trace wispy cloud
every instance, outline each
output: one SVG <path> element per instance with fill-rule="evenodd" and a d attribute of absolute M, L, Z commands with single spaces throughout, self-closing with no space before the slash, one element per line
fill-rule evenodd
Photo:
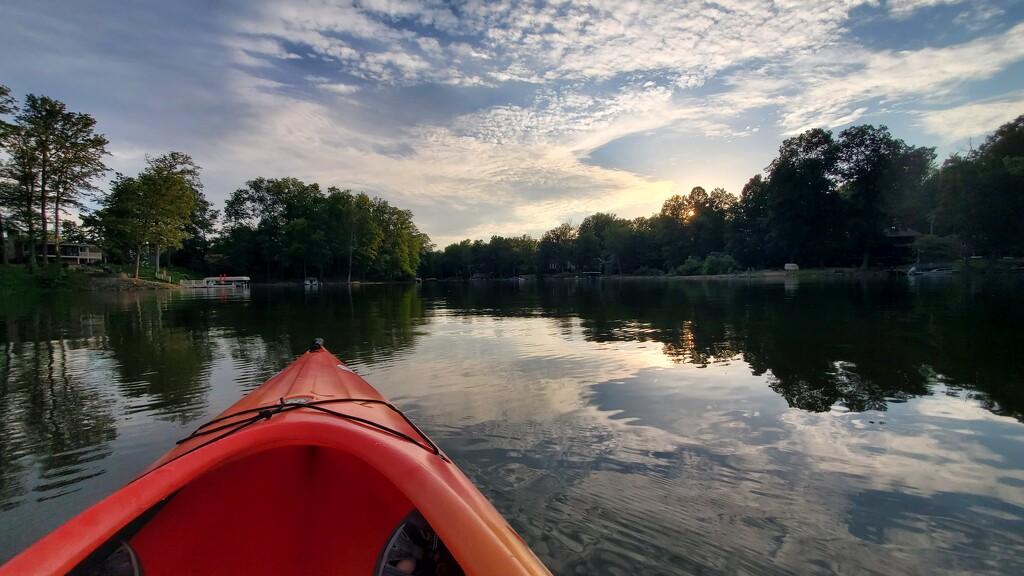
<path fill-rule="evenodd" d="M 751 72 L 740 72 L 730 80 L 733 85 L 773 97 L 770 101 L 781 106 L 780 125 L 785 134 L 796 134 L 813 127 L 834 127 L 857 121 L 868 109 L 867 105 L 881 103 L 892 105 L 914 98 L 939 102 L 967 83 L 991 78 L 1013 64 L 1024 61 L 1024 24 L 1014 27 L 1002 34 L 979 38 L 963 44 L 939 48 L 926 48 L 914 51 L 871 51 L 862 47 L 847 45 L 804 55 Z"/>
<path fill-rule="evenodd" d="M 905 18 L 909 17 L 919 10 L 944 5 L 951 5 L 964 2 L 964 0 L 888 0 L 886 4 L 891 14 L 897 18 Z"/>
<path fill-rule="evenodd" d="M 927 132 L 940 138 L 943 145 L 967 138 L 978 138 L 991 131 L 994 127 L 1004 123 L 1024 113 L 1024 92 L 1018 92 L 993 101 L 967 104 L 949 108 L 916 112 L 920 124 Z"/>
<path fill-rule="evenodd" d="M 763 2 L 725 0 L 712 4 L 700 2 L 456 2 L 373 1 L 271 3 L 240 22 L 237 48 L 250 57 L 261 56 L 279 68 L 303 50 L 328 64 L 323 75 L 307 80 L 322 91 L 360 99 L 364 86 L 397 88 L 436 85 L 498 89 L 511 85 L 532 86 L 515 97 L 457 111 L 440 120 L 418 122 L 345 135 L 342 148 L 321 148 L 328 139 L 319 133 L 347 123 L 344 115 L 314 101 L 265 106 L 259 114 L 294 116 L 304 109 L 321 121 L 296 129 L 294 119 L 286 121 L 288 135 L 309 131 L 293 143 L 302 149 L 306 170 L 331 178 L 349 178 L 367 187 L 425 208 L 479 206 L 472 219 L 466 215 L 465 234 L 474 235 L 517 230 L 536 233 L 567 218 L 612 206 L 630 214 L 648 213 L 673 190 L 673 184 L 586 163 L 589 153 L 626 136 L 664 130 L 722 138 L 751 136 L 754 114 L 773 114 L 783 136 L 818 126 L 834 127 L 856 122 L 882 104 L 896 108 L 925 100 L 935 103 L 952 96 L 963 84 L 990 78 L 1024 57 L 1024 25 L 957 45 L 906 51 L 868 49 L 846 35 L 851 9 L 876 5 L 875 0 Z M 920 10 L 948 3 L 942 0 L 901 0 L 884 4 L 894 18 L 907 19 Z M 919 123 L 928 131 L 938 130 L 937 115 L 921 113 Z M 964 131 L 956 128 L 941 136 L 947 140 Z M 391 154 L 395 142 L 402 142 L 403 154 Z"/>

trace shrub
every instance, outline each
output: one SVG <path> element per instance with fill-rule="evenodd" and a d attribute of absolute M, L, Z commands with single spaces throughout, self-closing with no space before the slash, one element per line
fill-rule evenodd
<path fill-rule="evenodd" d="M 711 253 L 705 260 L 702 267 L 702 273 L 705 275 L 710 275 L 725 274 L 735 272 L 741 269 L 740 265 L 734 258 L 729 255 L 718 253 Z"/>
<path fill-rule="evenodd" d="M 959 240 L 955 237 L 942 237 L 930 235 L 923 235 L 914 239 L 913 248 L 915 258 L 919 256 L 922 262 L 941 262 L 955 260 L 959 258 L 961 254 L 961 248 Z"/>
<path fill-rule="evenodd" d="M 672 271 L 673 275 L 690 276 L 697 275 L 702 273 L 702 264 L 701 260 L 691 255 L 687 259 L 685 262 L 677 266 Z"/>

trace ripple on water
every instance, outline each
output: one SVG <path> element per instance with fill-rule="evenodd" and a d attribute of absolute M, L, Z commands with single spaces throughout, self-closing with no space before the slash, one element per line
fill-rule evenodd
<path fill-rule="evenodd" d="M 38 480 L 31 490 L 37 494 L 37 500 L 41 502 L 58 498 L 77 491 L 81 489 L 81 483 L 86 480 L 100 476 L 107 472 L 106 467 L 98 463 L 112 454 L 112 450 L 106 444 L 97 446 L 91 446 L 83 449 L 57 454 L 41 462 L 42 469 L 38 475 Z M 68 463 L 55 465 L 51 460 Z"/>

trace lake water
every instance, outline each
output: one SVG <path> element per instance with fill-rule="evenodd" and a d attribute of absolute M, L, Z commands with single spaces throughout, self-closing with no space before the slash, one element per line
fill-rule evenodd
<path fill-rule="evenodd" d="M 1024 574 L 1024 284 L 1019 279 L 950 277 L 864 281 L 841 279 L 758 281 L 570 281 L 330 287 L 311 293 L 295 288 L 181 292 L 10 296 L 0 303 L 0 327 L 5 334 L 0 385 L 0 560 L 6 560 L 50 530 L 124 484 L 196 427 L 292 361 L 316 337 L 414 419 L 478 485 L 555 574 Z"/>

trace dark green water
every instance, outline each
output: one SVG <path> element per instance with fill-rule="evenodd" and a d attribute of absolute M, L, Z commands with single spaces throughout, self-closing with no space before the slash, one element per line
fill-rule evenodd
<path fill-rule="evenodd" d="M 48 301 L 29 294 L 0 301 L 0 327 L 4 335 L 0 385 L 0 561 L 5 559 L 125 483 L 197 426 L 292 361 L 315 336 L 405 411 L 461 466 L 556 574 L 881 574 L 1024 573 L 1024 307 L 1020 280 L 944 277 L 916 281 L 628 282 L 471 283 L 286 290 L 79 295 Z"/>

